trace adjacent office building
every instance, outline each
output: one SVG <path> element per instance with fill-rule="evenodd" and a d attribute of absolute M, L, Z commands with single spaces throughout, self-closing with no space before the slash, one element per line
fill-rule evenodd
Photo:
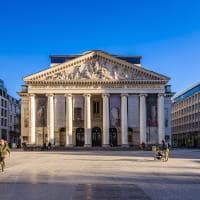
<path fill-rule="evenodd" d="M 7 93 L 7 90 L 5 86 L 4 81 L 0 79 L 0 138 L 2 138 L 6 140 L 10 143 L 16 143 L 16 144 L 20 143 L 20 101 L 16 99 Z"/>
<path fill-rule="evenodd" d="M 193 86 L 177 95 L 173 98 L 172 109 L 172 130 L 173 142 L 173 146 L 178 147 L 200 147 L 200 83 L 198 83 Z"/>

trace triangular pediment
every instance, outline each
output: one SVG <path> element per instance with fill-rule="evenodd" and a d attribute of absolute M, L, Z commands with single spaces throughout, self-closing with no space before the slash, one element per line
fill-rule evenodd
<path fill-rule="evenodd" d="M 25 77 L 24 80 L 26 83 L 33 82 L 41 82 L 43 81 L 48 82 L 59 81 L 63 82 L 63 81 L 67 82 L 74 81 L 129 81 L 138 80 L 142 81 L 143 80 L 167 81 L 170 79 L 167 77 L 156 73 L 135 65 L 133 64 L 112 56 L 106 53 L 99 51 L 91 51 L 79 57 L 69 61 L 63 63 L 56 66 L 32 75 Z"/>

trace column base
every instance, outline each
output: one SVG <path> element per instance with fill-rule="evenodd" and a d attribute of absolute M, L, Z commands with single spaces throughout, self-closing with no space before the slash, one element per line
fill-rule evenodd
<path fill-rule="evenodd" d="M 106 148 L 110 147 L 110 144 L 103 144 L 102 147 Z"/>
<path fill-rule="evenodd" d="M 92 145 L 90 144 L 85 144 L 84 147 L 92 147 Z"/>
<path fill-rule="evenodd" d="M 66 144 L 68 145 L 64 145 L 67 147 L 73 147 L 73 144 Z"/>
<path fill-rule="evenodd" d="M 122 144 L 121 147 L 126 148 L 130 147 L 129 146 L 129 144 Z"/>

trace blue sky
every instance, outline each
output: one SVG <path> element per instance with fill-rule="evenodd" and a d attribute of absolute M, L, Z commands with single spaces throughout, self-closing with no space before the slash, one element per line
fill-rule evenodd
<path fill-rule="evenodd" d="M 108 0 L 75 0 L 71 1 L 63 0 L 39 0 L 0 0 L 0 77 L 4 80 L 10 94 L 17 97 L 16 91 L 20 91 L 21 84 L 23 84 L 22 77 L 48 67 L 50 54 L 69 54 L 80 53 L 87 50 L 96 49 L 101 49 L 110 53 L 126 55 L 142 55 L 142 64 L 147 68 L 171 77 L 171 82 L 173 91 L 178 92 L 186 88 L 195 83 L 200 81 L 200 11 L 200 1 L 196 0 Z"/>

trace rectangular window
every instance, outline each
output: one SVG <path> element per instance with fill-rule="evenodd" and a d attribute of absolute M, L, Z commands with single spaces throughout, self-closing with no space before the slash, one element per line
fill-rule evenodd
<path fill-rule="evenodd" d="M 82 118 L 81 114 L 82 116 L 82 108 L 76 107 L 74 109 L 74 116 L 75 120 L 81 120 Z"/>
<path fill-rule="evenodd" d="M 93 101 L 93 114 L 99 114 L 100 112 L 100 105 L 99 101 Z"/>

